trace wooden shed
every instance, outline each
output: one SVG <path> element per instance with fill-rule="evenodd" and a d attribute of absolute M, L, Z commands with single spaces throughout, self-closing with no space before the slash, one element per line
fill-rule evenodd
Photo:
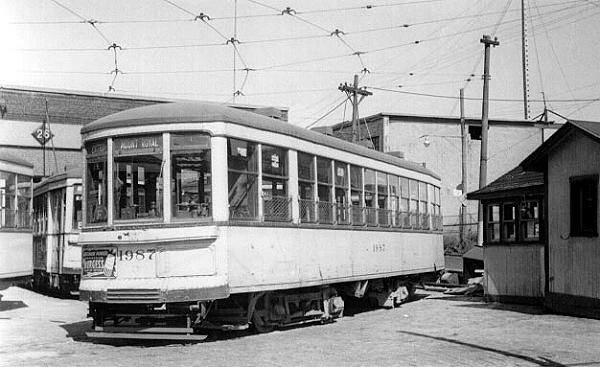
<path fill-rule="evenodd" d="M 520 164 L 525 170 L 534 170 L 544 175 L 545 205 L 547 209 L 547 225 L 545 230 L 547 267 L 545 303 L 546 307 L 556 312 L 591 317 L 600 318 L 600 239 L 598 235 L 599 220 L 598 209 L 598 180 L 600 173 L 600 122 L 578 121 L 569 121 Z"/>
<path fill-rule="evenodd" d="M 544 227 L 544 173 L 533 171 L 524 171 L 520 166 L 510 171 L 480 190 L 468 194 L 467 198 L 482 201 L 484 211 L 484 242 L 483 251 L 484 273 L 484 292 L 487 299 L 493 301 L 530 304 L 542 304 L 544 295 L 545 274 L 544 259 L 545 244 Z"/>

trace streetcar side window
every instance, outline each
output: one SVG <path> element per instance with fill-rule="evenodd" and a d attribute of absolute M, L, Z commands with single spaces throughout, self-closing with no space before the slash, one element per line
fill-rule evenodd
<path fill-rule="evenodd" d="M 15 208 L 16 188 L 16 175 L 15 173 L 0 171 L 0 196 L 2 213 L 0 227 L 16 227 L 15 213 L 16 214 Z"/>
<path fill-rule="evenodd" d="M 348 200 L 348 167 L 346 163 L 336 161 L 334 162 L 335 184 L 334 197 L 336 205 L 336 219 L 338 224 L 345 224 L 349 223 Z"/>
<path fill-rule="evenodd" d="M 389 195 L 389 208 L 394 215 L 392 218 L 392 224 L 398 226 L 398 219 L 396 214 L 399 209 L 399 180 L 398 176 L 393 175 L 389 174 L 388 177 Z"/>
<path fill-rule="evenodd" d="M 355 166 L 351 166 L 350 171 L 351 196 L 352 205 L 358 207 L 363 207 L 363 200 L 362 195 L 363 197 L 362 189 L 363 191 L 363 186 L 362 167 Z"/>
<path fill-rule="evenodd" d="M 378 210 L 378 224 L 385 226 L 389 224 L 389 217 L 388 192 L 388 188 L 387 175 L 382 172 L 377 172 L 376 176 L 377 186 L 377 204 Z"/>
<path fill-rule="evenodd" d="M 101 141 L 89 142 L 85 144 L 86 152 L 86 202 L 86 221 L 91 224 L 100 223 L 105 223 L 107 220 L 107 149 L 106 140 Z"/>
<path fill-rule="evenodd" d="M 73 185 L 73 204 L 72 229 L 77 230 L 81 229 L 82 223 L 82 185 Z"/>
<path fill-rule="evenodd" d="M 114 164 L 113 168 L 114 212 L 116 220 L 158 219 L 162 217 L 163 209 L 163 172 L 162 135 L 149 135 L 118 138 L 114 140 L 113 147 Z"/>
<path fill-rule="evenodd" d="M 287 172 L 288 156 L 288 151 L 283 148 L 261 144 L 262 177 L 263 218 L 267 221 L 287 221 L 291 220 L 291 209 L 290 207 L 291 201 L 288 195 L 288 177 Z"/>
<path fill-rule="evenodd" d="M 410 179 L 409 182 L 410 202 L 410 206 L 409 206 L 411 214 L 411 226 L 414 228 L 418 228 L 419 201 L 419 190 L 418 181 Z"/>
<path fill-rule="evenodd" d="M 376 182 L 375 171 L 368 169 L 364 169 L 364 198 L 366 210 L 366 218 L 367 224 L 372 225 L 376 225 L 377 216 L 376 211 L 377 206 L 376 199 Z"/>
<path fill-rule="evenodd" d="M 212 189 L 210 135 L 198 133 L 186 133 L 184 134 L 171 134 L 170 144 L 171 164 L 171 191 L 172 213 L 174 218 L 204 218 L 211 217 L 212 213 L 211 199 Z"/>
<path fill-rule="evenodd" d="M 257 144 L 237 139 L 228 138 L 228 161 L 229 207 L 230 219 L 254 220 L 258 220 L 258 167 Z"/>
<path fill-rule="evenodd" d="M 332 187 L 333 183 L 332 176 L 332 160 L 321 157 L 317 157 L 317 181 L 318 209 L 318 219 L 320 223 L 331 224 L 334 222 L 333 213 Z"/>
<path fill-rule="evenodd" d="M 316 221 L 315 212 L 315 195 L 314 191 L 315 179 L 315 173 L 314 156 L 306 153 L 298 152 L 298 180 L 300 219 L 301 222 L 312 222 Z"/>

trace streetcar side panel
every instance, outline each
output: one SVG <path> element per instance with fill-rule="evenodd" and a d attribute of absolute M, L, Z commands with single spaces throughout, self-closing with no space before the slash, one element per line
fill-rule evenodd
<path fill-rule="evenodd" d="M 428 233 L 389 231 L 377 231 L 346 229 L 270 228 L 237 227 L 227 227 L 227 234 L 229 245 L 229 280 L 232 293 L 256 291 L 283 288 L 291 288 L 395 276 L 420 274 L 444 269 L 442 235 L 438 233 Z"/>

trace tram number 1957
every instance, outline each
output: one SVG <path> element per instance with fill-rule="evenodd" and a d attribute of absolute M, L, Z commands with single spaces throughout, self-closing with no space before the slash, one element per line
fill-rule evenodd
<path fill-rule="evenodd" d="M 385 252 L 386 246 L 385 244 L 373 244 L 372 247 L 373 252 Z"/>
<path fill-rule="evenodd" d="M 132 250 L 119 250 L 117 254 L 119 261 L 134 261 L 132 260 L 142 261 L 146 259 L 153 260 L 155 254 L 161 252 L 163 249 L 136 249 Z"/>

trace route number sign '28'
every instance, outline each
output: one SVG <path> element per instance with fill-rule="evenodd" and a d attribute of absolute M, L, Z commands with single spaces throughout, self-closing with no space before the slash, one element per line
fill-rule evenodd
<path fill-rule="evenodd" d="M 44 145 L 53 138 L 54 135 L 48 127 L 49 126 L 44 126 L 44 124 L 42 124 L 34 130 L 31 134 L 40 144 L 40 145 Z"/>

